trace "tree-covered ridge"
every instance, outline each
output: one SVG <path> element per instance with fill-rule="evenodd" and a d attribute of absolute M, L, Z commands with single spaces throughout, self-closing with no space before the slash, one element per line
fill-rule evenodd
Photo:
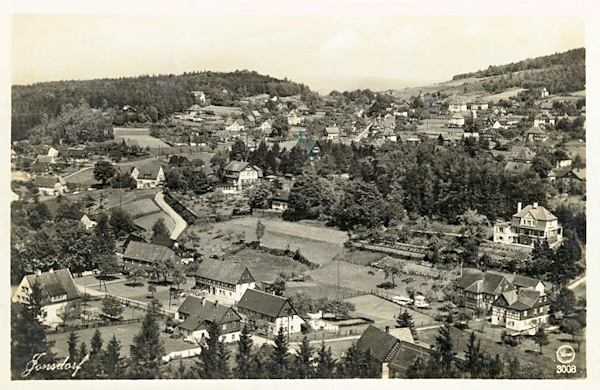
<path fill-rule="evenodd" d="M 83 100 L 92 107 L 105 110 L 112 108 L 120 110 L 125 106 L 132 106 L 139 115 L 143 113 L 147 120 L 154 122 L 176 112 L 181 112 L 195 103 L 191 91 L 203 91 L 213 105 L 232 105 L 242 97 L 263 94 L 275 96 L 289 96 L 309 91 L 308 86 L 244 70 L 227 73 L 206 71 L 185 73 L 181 75 L 168 75 L 144 76 L 114 79 L 79 80 L 47 82 L 30 85 L 17 85 L 12 87 L 12 136 L 15 140 L 27 138 L 31 128 L 43 122 L 44 118 L 53 118 L 59 115 L 63 106 L 70 105 L 77 105 Z"/>
<path fill-rule="evenodd" d="M 581 48 L 548 56 L 535 58 L 500 66 L 490 66 L 485 70 L 453 76 L 453 81 L 473 77 L 480 78 L 493 77 L 483 83 L 483 87 L 487 92 L 495 94 L 512 87 L 531 89 L 545 87 L 551 94 L 564 93 L 569 93 L 585 89 L 585 49 Z"/>
<path fill-rule="evenodd" d="M 541 69 L 556 66 L 560 66 L 571 65 L 575 63 L 585 63 L 585 48 L 579 48 L 570 50 L 566 52 L 524 60 L 506 65 L 491 65 L 486 69 L 457 75 L 453 76 L 453 80 L 463 79 L 473 77 L 479 78 L 484 77 L 488 77 L 502 75 L 526 70 Z"/>

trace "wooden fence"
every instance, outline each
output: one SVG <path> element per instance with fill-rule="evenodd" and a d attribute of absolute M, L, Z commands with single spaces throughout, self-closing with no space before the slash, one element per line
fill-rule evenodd
<path fill-rule="evenodd" d="M 48 332 L 50 334 L 57 334 L 64 333 L 86 329 L 90 329 L 102 327 L 121 325 L 125 325 L 129 324 L 142 322 L 144 318 L 136 318 L 127 320 L 105 321 L 96 321 L 85 323 L 80 325 L 66 326 L 60 326 L 55 329 L 49 329 Z"/>

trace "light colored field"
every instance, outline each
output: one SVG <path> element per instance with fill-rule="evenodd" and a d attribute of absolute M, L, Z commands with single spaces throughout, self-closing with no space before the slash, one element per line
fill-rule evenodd
<path fill-rule="evenodd" d="M 77 172 L 72 175 L 65 178 L 66 183 L 72 183 L 76 184 L 80 188 L 88 188 L 96 184 L 101 183 L 94 178 L 93 168 L 88 168 Z"/>
<path fill-rule="evenodd" d="M 527 89 L 519 88 L 512 88 L 508 90 L 501 93 L 496 94 L 481 98 L 483 99 L 481 100 L 497 102 L 503 99 L 506 100 L 510 98 L 511 97 L 515 96 L 519 93 L 526 90 Z"/>
<path fill-rule="evenodd" d="M 113 133 L 115 137 L 118 136 L 133 136 L 150 135 L 150 131 L 149 128 L 129 128 L 117 127 L 113 127 Z"/>
<path fill-rule="evenodd" d="M 126 205 L 126 211 L 130 214 L 132 218 L 139 218 L 146 215 L 161 212 L 161 208 L 150 198 L 136 200 Z"/>
<path fill-rule="evenodd" d="M 412 315 L 415 326 L 419 326 L 422 324 L 427 324 L 434 320 L 433 318 L 427 315 L 391 302 L 373 295 L 364 295 L 346 299 L 344 300 L 355 305 L 354 315 L 369 318 L 375 321 L 375 324 L 384 326 L 386 325 L 391 326 L 395 325 L 398 314 L 406 310 Z"/>
<path fill-rule="evenodd" d="M 288 282 L 286 285 L 285 295 L 290 296 L 296 293 L 303 293 L 315 299 L 323 298 L 338 299 L 342 299 L 354 296 L 358 294 L 356 291 L 343 287 L 337 288 L 337 286 L 326 286 L 311 282 Z"/>
<path fill-rule="evenodd" d="M 254 278 L 258 281 L 272 281 L 276 279 L 282 271 L 290 275 L 293 272 L 299 275 L 304 273 L 308 270 L 307 266 L 292 259 L 286 256 L 279 256 L 247 248 L 235 254 L 226 256 L 226 261 L 235 262 L 247 267 Z"/>
<path fill-rule="evenodd" d="M 170 233 L 174 229 L 175 225 L 175 221 L 166 213 L 162 211 L 144 216 L 134 220 L 135 223 L 147 230 L 150 231 L 155 222 L 162 218 L 163 218 L 166 226 Z"/>

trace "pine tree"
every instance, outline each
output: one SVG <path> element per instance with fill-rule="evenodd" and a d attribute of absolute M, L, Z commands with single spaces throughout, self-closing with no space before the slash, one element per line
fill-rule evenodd
<path fill-rule="evenodd" d="M 471 378 L 478 378 L 480 377 L 483 365 L 483 358 L 484 356 L 481 350 L 480 341 L 476 339 L 474 332 L 472 332 L 470 336 L 469 342 L 467 346 L 466 357 L 466 362 L 465 366 L 466 370 L 471 374 Z"/>
<path fill-rule="evenodd" d="M 251 377 L 253 369 L 253 363 L 251 354 L 252 350 L 253 342 L 246 323 L 243 328 L 241 333 L 240 338 L 237 343 L 238 345 L 238 352 L 236 356 L 235 355 L 236 366 L 234 370 L 235 377 L 239 379 L 247 379 Z"/>
<path fill-rule="evenodd" d="M 40 362 L 50 361 L 52 357 L 46 342 L 45 327 L 41 322 L 45 316 L 45 312 L 42 306 L 42 289 L 37 281 L 31 285 L 31 292 L 28 298 L 28 302 L 24 304 L 14 304 L 11 311 L 11 364 L 12 374 L 14 379 L 22 379 L 21 375 L 27 364 L 32 358 L 34 354 L 42 353 L 46 352 L 47 354 Z M 38 380 L 40 376 L 33 373 L 26 378 L 36 377 Z"/>
<path fill-rule="evenodd" d="M 453 350 L 453 344 L 451 332 L 452 327 L 450 322 L 446 321 L 440 329 L 440 333 L 436 336 L 437 352 L 439 352 L 439 356 L 441 364 L 441 369 L 443 377 L 450 377 L 450 378 L 455 376 L 455 372 L 453 364 L 456 353 Z"/>
<path fill-rule="evenodd" d="M 371 351 L 371 348 L 368 348 L 367 351 L 363 352 L 360 361 L 360 370 L 359 377 L 364 378 L 376 378 L 381 377 L 380 366 L 378 362 L 374 358 Z"/>
<path fill-rule="evenodd" d="M 298 355 L 296 357 L 296 368 L 298 372 L 298 377 L 301 379 L 306 379 L 313 378 L 315 374 L 314 368 L 312 364 L 313 354 L 313 348 L 311 347 L 307 337 L 304 335 Z"/>
<path fill-rule="evenodd" d="M 130 348 L 131 376 L 137 379 L 155 379 L 160 377 L 160 370 L 162 363 L 162 357 L 164 354 L 164 348 L 163 343 L 160 339 L 159 327 L 154 313 L 150 310 L 144 318 L 140 332 L 134 338 L 133 343 Z"/>
<path fill-rule="evenodd" d="M 99 329 L 96 329 L 91 340 L 91 351 L 90 355 L 93 356 L 98 355 L 102 351 L 103 341 Z"/>
<path fill-rule="evenodd" d="M 410 379 L 427 378 L 427 362 L 420 357 L 417 357 L 413 363 L 409 366 L 406 372 L 406 377 Z"/>
<path fill-rule="evenodd" d="M 396 327 L 399 328 L 409 328 L 414 339 L 417 335 L 416 330 L 412 316 L 407 310 L 404 310 L 404 312 L 399 314 L 397 318 L 397 322 Z"/>
<path fill-rule="evenodd" d="M 120 354 L 121 345 L 114 334 L 108 343 L 106 348 L 106 352 L 104 356 L 104 370 L 109 379 L 117 379 L 121 378 L 123 369 L 122 364 L 122 358 Z"/>
<path fill-rule="evenodd" d="M 320 348 L 317 352 L 316 362 L 317 366 L 315 377 L 318 378 L 334 378 L 335 362 L 332 356 L 331 347 L 326 348 L 324 340 Z"/>
<path fill-rule="evenodd" d="M 272 352 L 269 370 L 269 374 L 270 378 L 278 379 L 282 379 L 288 377 L 289 372 L 288 357 L 289 359 L 288 345 L 288 341 L 283 326 L 279 331 L 275 338 L 275 344 L 272 350 Z"/>
<path fill-rule="evenodd" d="M 78 356 L 81 358 L 86 357 L 84 356 L 88 355 L 88 351 L 87 346 L 85 342 L 82 342 L 80 345 L 79 351 L 78 352 Z"/>
<path fill-rule="evenodd" d="M 78 338 L 76 333 L 72 331 L 69 335 L 68 344 L 69 352 L 69 356 L 71 361 L 75 361 L 77 358 L 77 346 Z"/>
<path fill-rule="evenodd" d="M 200 377 L 200 378 L 217 379 L 224 379 L 229 377 L 228 355 L 229 355 L 223 342 L 218 339 L 221 337 L 219 324 L 215 322 L 211 322 L 208 331 L 208 337 L 204 346 L 203 346 L 196 365 L 196 369 Z"/>
<path fill-rule="evenodd" d="M 336 370 L 338 377 L 343 378 L 356 378 L 360 377 L 360 368 L 362 353 L 354 343 L 346 352 L 342 359 L 338 363 Z"/>

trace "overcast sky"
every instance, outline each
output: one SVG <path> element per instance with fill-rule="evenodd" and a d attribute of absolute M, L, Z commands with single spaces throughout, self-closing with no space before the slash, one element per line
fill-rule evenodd
<path fill-rule="evenodd" d="M 241 15 L 222 13 L 214 15 L 199 14 L 133 15 L 14 15 L 12 22 L 12 84 L 24 84 L 51 80 L 133 76 L 142 74 L 179 73 L 187 71 L 228 71 L 246 69 L 307 84 L 311 89 L 323 92 L 361 88 L 382 89 L 424 85 L 447 80 L 456 74 L 482 69 L 491 64 L 497 65 L 584 46 L 584 20 L 579 18 L 547 15 L 527 16 L 483 16 L 341 15 Z"/>

